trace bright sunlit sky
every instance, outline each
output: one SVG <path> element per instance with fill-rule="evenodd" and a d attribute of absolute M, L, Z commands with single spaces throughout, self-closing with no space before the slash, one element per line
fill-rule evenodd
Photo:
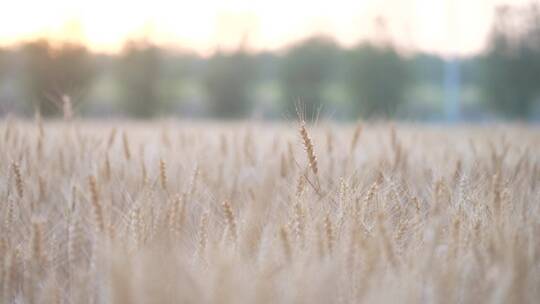
<path fill-rule="evenodd" d="M 391 38 L 396 44 L 410 50 L 430 51 L 442 54 L 472 54 L 482 49 L 492 21 L 495 6 L 500 4 L 521 5 L 531 1 L 525 0 L 340 0 L 327 1 L 305 0 L 275 0 L 271 1 L 251 0 L 156 0 L 148 1 L 126 0 L 96 0 L 92 1 L 70 0 L 0 0 L 0 45 L 9 45 L 22 41 L 41 37 L 82 42 L 93 50 L 103 52 L 118 52 L 126 39 L 146 37 L 159 44 L 190 49 L 206 54 L 218 47 L 228 49 L 237 47 L 242 41 L 253 50 L 273 50 L 314 34 L 325 34 L 333 36 L 343 45 L 349 46 L 363 39 L 384 36 Z M 375 26 L 378 15 L 386 19 L 386 27 Z"/>

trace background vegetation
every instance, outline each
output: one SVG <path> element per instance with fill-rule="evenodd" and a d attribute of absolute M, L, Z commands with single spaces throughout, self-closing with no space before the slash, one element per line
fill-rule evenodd
<path fill-rule="evenodd" d="M 384 43 L 364 42 L 350 48 L 339 47 L 330 37 L 313 37 L 296 43 L 278 52 L 253 53 L 241 46 L 235 51 L 219 51 L 208 57 L 202 57 L 187 51 L 163 49 L 144 40 L 127 42 L 122 53 L 115 55 L 94 54 L 87 51 L 83 46 L 66 43 L 55 44 L 44 41 L 34 41 L 0 51 L 0 113 L 14 112 L 30 114 L 38 107 L 44 115 L 58 114 L 57 101 L 64 94 L 71 97 L 78 113 L 88 116 L 101 116 L 105 115 L 143 117 L 166 116 L 236 118 L 256 116 L 270 118 L 292 117 L 297 100 L 305 102 L 308 113 L 315 113 L 320 110 L 333 118 L 354 119 L 361 117 L 394 117 L 404 119 L 442 120 L 447 115 L 443 103 L 449 92 L 447 73 L 449 68 L 459 68 L 460 73 L 450 80 L 459 81 L 459 88 L 453 90 L 457 97 L 460 119 L 471 120 L 501 117 L 519 119 L 538 119 L 540 115 L 540 20 L 539 6 L 532 5 L 525 8 L 500 7 L 485 52 L 468 58 L 445 58 L 433 54 L 405 53 L 388 41 Z"/>

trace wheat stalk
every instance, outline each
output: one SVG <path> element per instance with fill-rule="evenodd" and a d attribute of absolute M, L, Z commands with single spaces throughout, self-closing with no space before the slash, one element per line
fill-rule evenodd
<path fill-rule="evenodd" d="M 318 174 L 318 167 L 317 158 L 315 154 L 314 147 L 311 139 L 307 131 L 306 126 L 304 121 L 303 120 L 300 124 L 299 130 L 302 140 L 307 156 L 309 163 L 309 165 L 313 173 L 317 176 Z"/>
<path fill-rule="evenodd" d="M 94 176 L 88 176 L 88 184 L 90 192 L 91 198 L 91 202 L 93 211 L 94 219 L 94 223 L 96 226 L 98 232 L 103 233 L 105 230 L 105 226 L 103 214 L 103 209 L 100 201 L 99 194 L 98 185 L 96 180 Z"/>
<path fill-rule="evenodd" d="M 24 194 L 24 186 L 20 167 L 18 163 L 14 162 L 11 164 L 13 175 L 15 179 L 15 187 L 19 198 L 23 198 Z"/>
<path fill-rule="evenodd" d="M 123 143 L 124 155 L 127 161 L 128 159 L 128 162 L 131 158 L 131 152 L 130 150 L 128 136 L 126 132 L 124 132 L 123 135 L 122 140 L 123 138 Z"/>
<path fill-rule="evenodd" d="M 159 166 L 160 180 L 161 186 L 164 191 L 167 191 L 167 185 L 168 181 L 167 174 L 166 170 L 167 170 L 165 161 L 164 160 L 160 158 L 159 162 Z"/>
<path fill-rule="evenodd" d="M 237 227 L 235 217 L 231 206 L 228 201 L 223 201 L 222 206 L 223 210 L 227 224 L 228 230 L 233 240 L 236 241 L 237 237 Z"/>
<path fill-rule="evenodd" d="M 360 136 L 362 132 L 362 125 L 359 123 L 358 123 L 354 131 L 353 136 L 351 141 L 350 150 L 351 155 L 355 150 L 357 146 Z"/>
<path fill-rule="evenodd" d="M 282 226 L 279 233 L 282 244 L 285 257 L 287 261 L 291 261 L 292 257 L 292 251 L 288 232 L 286 226 Z"/>

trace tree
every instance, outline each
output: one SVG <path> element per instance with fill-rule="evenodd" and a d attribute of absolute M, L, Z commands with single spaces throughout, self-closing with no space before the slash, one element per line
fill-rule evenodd
<path fill-rule="evenodd" d="M 524 13 L 522 9 L 513 9 L 509 7 L 500 7 L 497 11 L 495 21 L 489 41 L 488 50 L 482 60 L 482 80 L 481 85 L 488 102 L 500 113 L 507 117 L 514 118 L 527 118 L 534 104 L 540 93 L 540 85 L 538 81 L 540 77 L 540 13 L 538 5 L 533 5 L 527 9 L 528 13 Z M 517 28 L 512 26 L 516 20 L 524 22 L 525 27 Z"/>
<path fill-rule="evenodd" d="M 328 37 L 314 37 L 292 46 L 286 53 L 282 61 L 280 77 L 284 94 L 285 102 L 290 113 L 295 113 L 296 102 L 300 100 L 304 107 L 306 118 L 310 118 L 314 117 L 324 103 L 323 91 L 331 79 L 335 76 L 337 69 L 337 61 L 339 53 L 339 49 L 336 43 Z"/>
<path fill-rule="evenodd" d="M 160 88 L 160 84 L 162 77 L 162 57 L 161 50 L 145 41 L 129 41 L 124 47 L 118 66 L 118 71 L 119 83 L 125 109 L 132 115 L 136 117 L 150 117 L 154 116 L 160 112 L 162 104 L 162 98 Z"/>
<path fill-rule="evenodd" d="M 377 116 L 390 116 L 394 115 L 399 104 L 405 101 L 405 95 L 412 77 L 412 73 L 407 62 L 391 47 L 387 46 L 383 47 L 379 47 L 367 44 L 355 48 L 348 53 L 347 59 L 347 80 L 346 84 L 349 92 L 354 102 L 354 107 L 356 114 L 366 117 Z"/>
<path fill-rule="evenodd" d="M 252 58 L 246 53 L 240 50 L 229 54 L 220 52 L 211 57 L 208 61 L 203 76 L 203 83 L 206 89 L 208 95 L 210 110 L 214 116 L 222 118 L 236 118 L 246 114 L 250 111 L 252 104 L 251 99 L 253 91 L 253 87 L 257 73 L 256 67 Z"/>
<path fill-rule="evenodd" d="M 28 99 L 33 102 L 36 102 L 38 107 L 44 115 L 50 115 L 54 113 L 59 113 L 57 107 L 62 96 L 70 96 L 75 98 L 74 102 L 80 102 L 85 98 L 89 89 L 93 82 L 95 74 L 95 69 L 90 55 L 86 48 L 77 44 L 65 43 L 58 46 L 53 46 L 48 42 L 44 40 L 40 40 L 28 43 L 22 46 L 21 50 L 25 58 L 24 70 L 26 91 Z"/>

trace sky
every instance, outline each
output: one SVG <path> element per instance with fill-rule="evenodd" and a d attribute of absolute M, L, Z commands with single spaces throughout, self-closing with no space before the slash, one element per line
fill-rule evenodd
<path fill-rule="evenodd" d="M 276 50 L 307 37 L 320 34 L 332 36 L 343 46 L 350 46 L 365 40 L 390 40 L 405 50 L 432 52 L 443 55 L 469 55 L 482 51 L 491 26 L 495 6 L 504 4 L 523 5 L 531 0 L 340 0 L 326 1 L 304 0 L 275 0 L 271 1 L 251 0 L 154 0 L 150 1 L 130 0 L 14 0 L 0 0 L 0 45 L 5 46 L 37 38 L 47 38 L 58 41 L 65 40 L 84 43 L 93 51 L 111 53 L 120 51 L 125 40 L 145 38 L 164 46 L 193 50 L 202 54 L 208 54 L 218 49 L 233 49 L 243 45 L 253 50 Z"/>

